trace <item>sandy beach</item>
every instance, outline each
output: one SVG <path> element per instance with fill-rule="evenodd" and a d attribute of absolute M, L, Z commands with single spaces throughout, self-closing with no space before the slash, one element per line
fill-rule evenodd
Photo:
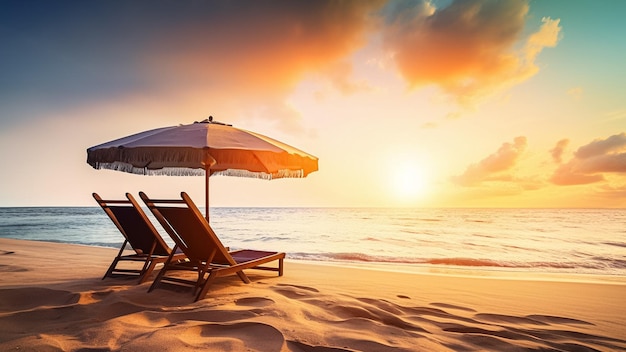
<path fill-rule="evenodd" d="M 548 275 L 536 278 L 520 273 L 508 275 L 472 272 L 464 276 L 455 271 L 414 273 L 398 272 L 305 263 L 286 260 L 283 278 L 266 272 L 248 271 L 252 283 L 245 285 L 236 276 L 218 279 L 205 299 L 194 303 L 190 291 L 165 287 L 146 293 L 151 281 L 138 285 L 134 279 L 101 277 L 115 254 L 116 249 L 8 239 L 0 240 L 0 351 L 176 351 L 187 350 L 230 351 L 534 351 L 626 351 L 626 280 L 620 277 L 592 279 L 588 277 Z"/>

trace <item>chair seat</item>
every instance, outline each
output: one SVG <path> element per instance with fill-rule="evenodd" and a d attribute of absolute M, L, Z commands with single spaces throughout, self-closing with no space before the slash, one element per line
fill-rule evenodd
<path fill-rule="evenodd" d="M 218 277 L 237 274 L 244 283 L 250 283 L 249 277 L 242 270 L 249 269 L 267 270 L 278 272 L 279 277 L 283 275 L 283 261 L 285 257 L 285 253 L 280 252 L 245 249 L 230 252 L 222 243 L 192 200 L 185 192 L 181 192 L 181 199 L 151 199 L 144 193 L 140 191 L 140 196 L 162 226 L 176 244 L 175 249 L 180 249 L 187 257 L 186 262 L 178 263 L 168 260 L 155 279 L 149 291 L 157 287 L 161 281 L 172 283 L 193 284 L 196 301 L 205 297 L 212 282 Z M 179 277 L 167 276 L 169 270 L 191 270 L 197 272 L 196 280 L 183 280 Z M 276 266 L 268 266 L 264 265 L 273 262 L 277 262 Z"/>

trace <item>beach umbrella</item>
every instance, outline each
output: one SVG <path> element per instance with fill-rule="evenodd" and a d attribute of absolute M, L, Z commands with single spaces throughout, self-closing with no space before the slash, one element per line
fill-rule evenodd
<path fill-rule="evenodd" d="M 87 149 L 87 163 L 96 169 L 109 169 L 143 175 L 167 175 L 182 176 L 205 175 L 205 184 L 206 217 L 209 221 L 209 177 L 213 175 L 221 175 L 260 178 L 269 180 L 290 177 L 301 178 L 318 169 L 318 158 L 291 146 L 257 133 L 236 128 L 231 125 L 215 121 L 211 118 L 190 124 L 159 128 L 142 132 L 91 147 Z"/>

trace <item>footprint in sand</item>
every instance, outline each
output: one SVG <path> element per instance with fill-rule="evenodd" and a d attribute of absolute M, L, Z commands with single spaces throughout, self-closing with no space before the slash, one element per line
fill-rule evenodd
<path fill-rule="evenodd" d="M 317 293 L 320 291 L 311 287 L 295 285 L 287 284 L 277 284 L 276 286 L 272 287 L 274 291 L 287 297 L 293 299 L 309 297 L 311 292 Z"/>
<path fill-rule="evenodd" d="M 319 290 L 315 288 L 305 286 L 289 284 L 278 284 L 275 286 L 288 287 L 292 287 L 296 288 L 313 292 L 319 292 Z"/>
<path fill-rule="evenodd" d="M 235 304 L 241 306 L 263 307 L 271 305 L 275 303 L 272 299 L 260 297 L 249 297 L 245 298 L 242 298 L 235 301 Z"/>
<path fill-rule="evenodd" d="M 434 302 L 436 303 L 430 303 L 431 306 L 433 306 L 441 308 L 446 308 L 460 310 L 470 312 L 475 312 L 477 311 L 471 308 L 451 304 L 443 303 Z"/>

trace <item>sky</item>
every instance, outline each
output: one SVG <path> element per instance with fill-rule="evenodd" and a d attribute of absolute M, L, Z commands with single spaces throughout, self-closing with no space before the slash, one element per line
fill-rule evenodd
<path fill-rule="evenodd" d="M 0 0 L 0 206 L 95 206 L 92 191 L 111 199 L 142 191 L 153 197 L 176 197 L 185 190 L 201 205 L 205 196 L 203 177 L 143 176 L 93 168 L 86 163 L 86 148 L 145 130 L 199 121 L 209 117 L 274 138 L 319 157 L 319 170 L 302 179 L 263 180 L 221 176 L 211 177 L 210 200 L 212 207 L 250 206 L 305 207 L 498 207 L 517 208 L 591 207 L 626 208 L 626 21 L 626 0 L 490 1 L 486 0 L 274 1 L 66 1 Z"/>

